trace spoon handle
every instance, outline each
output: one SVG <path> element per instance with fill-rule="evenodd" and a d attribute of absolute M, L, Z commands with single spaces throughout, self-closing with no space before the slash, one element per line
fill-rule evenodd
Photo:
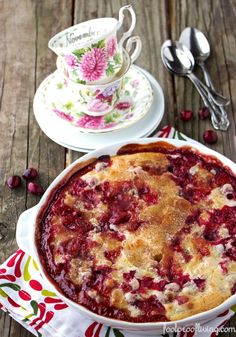
<path fill-rule="evenodd" d="M 210 75 L 204 63 L 198 63 L 198 64 L 201 68 L 203 72 L 205 82 L 208 87 L 209 87 L 213 90 L 215 90 L 215 88 L 210 76 Z"/>
<path fill-rule="evenodd" d="M 208 107 L 211 115 L 211 119 L 213 127 L 218 130 L 226 131 L 229 125 L 228 120 L 223 117 L 220 111 L 218 106 L 214 104 L 214 102 L 209 100 L 209 96 L 208 95 L 199 84 L 198 81 L 195 80 L 196 77 L 192 73 L 188 75 L 188 77 L 192 82 L 195 86 L 199 93 L 204 103 L 204 105 Z"/>
<path fill-rule="evenodd" d="M 204 63 L 198 63 L 198 64 L 201 68 L 203 72 L 206 85 L 212 89 L 215 90 L 215 88 L 210 76 L 210 75 Z M 220 107 L 220 110 L 222 114 L 226 119 L 227 117 L 227 113 L 223 107 Z"/>
<path fill-rule="evenodd" d="M 212 101 L 217 105 L 220 106 L 224 106 L 228 104 L 229 104 L 230 101 L 226 98 L 218 93 L 217 93 L 209 87 L 207 87 L 197 76 L 192 73 L 193 76 L 196 83 L 197 82 L 202 88 L 202 90 L 204 90 Z"/>

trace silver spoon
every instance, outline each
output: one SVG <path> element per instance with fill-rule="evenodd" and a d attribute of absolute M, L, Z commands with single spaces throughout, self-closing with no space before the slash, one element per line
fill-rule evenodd
<path fill-rule="evenodd" d="M 175 59 L 175 66 L 174 64 L 175 69 L 174 73 L 176 73 L 180 72 L 179 74 L 180 76 L 182 71 L 184 77 L 186 73 L 191 74 L 194 67 L 195 63 L 193 56 L 187 47 L 180 42 L 176 41 L 174 42 L 170 40 L 167 40 L 163 45 L 172 47 L 177 50 L 175 51 L 178 55 Z M 221 95 L 217 93 L 213 90 L 205 85 L 193 74 L 192 75 L 192 77 L 194 77 L 195 84 L 197 84 L 201 87 L 204 92 L 206 92 L 216 105 L 220 106 L 224 106 L 225 104 L 225 98 Z M 190 62 L 192 66 L 188 65 L 186 68 L 185 63 L 186 62 Z M 171 63 L 171 60 L 169 59 L 168 63 Z"/>
<path fill-rule="evenodd" d="M 171 72 L 178 75 L 183 76 L 187 76 L 193 83 L 197 89 L 203 100 L 205 105 L 208 107 L 211 113 L 211 118 L 213 126 L 217 129 L 226 130 L 228 126 L 225 125 L 225 119 L 222 120 L 222 116 L 215 103 L 216 98 L 213 96 L 208 87 L 205 86 L 192 72 L 195 63 L 192 55 L 188 48 L 182 44 L 178 42 L 172 42 L 171 40 L 167 40 L 162 46 L 161 51 L 162 60 L 167 69 Z M 207 98 L 210 96 L 211 97 L 211 101 Z"/>
<path fill-rule="evenodd" d="M 196 63 L 202 68 L 204 75 L 205 80 L 207 85 L 213 89 L 215 90 L 215 89 L 210 76 L 206 68 L 204 63 L 209 56 L 210 54 L 210 46 L 208 41 L 204 34 L 199 30 L 195 28 L 191 27 L 186 27 L 182 32 L 180 36 L 179 42 L 180 42 L 186 46 L 191 52 L 194 58 Z M 225 99 L 229 101 L 226 97 Z"/>
<path fill-rule="evenodd" d="M 205 81 L 208 87 L 209 87 L 213 90 L 216 90 L 215 89 L 210 76 L 204 63 L 209 56 L 210 54 L 210 45 L 207 39 L 203 33 L 199 30 L 195 28 L 191 27 L 186 27 L 181 33 L 179 41 L 185 45 L 191 52 L 196 62 L 201 68 L 203 72 Z M 226 111 L 222 108 L 220 108 L 222 114 L 226 119 L 227 115 Z M 228 102 L 229 103 L 231 101 L 226 98 L 225 98 Z M 229 125 L 229 120 L 228 123 Z"/>

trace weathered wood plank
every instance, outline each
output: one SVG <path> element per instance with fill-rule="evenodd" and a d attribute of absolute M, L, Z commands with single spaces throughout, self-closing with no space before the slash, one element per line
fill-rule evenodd
<path fill-rule="evenodd" d="M 0 228 L 0 261 L 2 261 L 16 249 L 15 236 L 15 225 L 18 217 L 25 208 L 34 205 L 39 199 L 26 194 L 24 185 L 19 191 L 10 192 L 3 183 L 10 174 L 21 174 L 26 166 L 32 166 L 38 169 L 40 173 L 40 181 L 45 188 L 64 167 L 65 161 L 65 150 L 51 141 L 41 132 L 34 119 L 32 107 L 34 92 L 39 84 L 55 67 L 55 57 L 47 48 L 48 39 L 59 31 L 71 25 L 72 1 L 35 1 L 25 0 L 20 2 L 14 1 L 0 1 L 0 20 L 2 24 L 0 43 L 1 49 L 0 61 L 1 99 L 1 111 L 0 128 L 4 143 L 0 148 L 1 163 L 0 174 L 2 183 L 0 189 L 0 205 L 1 209 Z M 31 336 L 28 332 L 7 315 L 1 313 L 0 320 L 1 336 Z"/>
<path fill-rule="evenodd" d="M 128 4 L 129 0 L 69 0 L 37 1 L 23 0 L 19 3 L 15 0 L 10 1 L 0 0 L 0 22 L 2 23 L 0 33 L 0 130 L 2 137 L 2 145 L 0 149 L 1 164 L 0 169 L 1 184 L 0 191 L 0 261 L 4 260 L 16 247 L 14 236 L 15 232 L 15 224 L 19 215 L 25 208 L 35 204 L 37 199 L 26 194 L 23 188 L 16 192 L 11 192 L 4 186 L 4 182 L 9 174 L 21 174 L 25 166 L 33 166 L 39 169 L 40 175 L 40 181 L 45 188 L 64 166 L 82 155 L 68 150 L 66 160 L 64 149 L 51 141 L 40 131 L 33 116 L 32 105 L 34 91 L 45 76 L 55 68 L 55 57 L 47 48 L 48 39 L 57 32 L 72 24 L 98 17 L 109 16 L 117 17 L 119 9 L 123 4 Z M 166 113 L 161 125 L 168 123 L 176 126 L 182 131 L 196 139 L 202 140 L 202 132 L 207 128 L 211 128 L 209 121 L 198 122 L 197 111 L 202 104 L 196 91 L 187 80 L 169 75 L 162 64 L 160 54 L 161 43 L 168 38 L 178 39 L 181 30 L 188 25 L 194 26 L 204 31 L 210 39 L 212 47 L 212 54 L 207 63 L 214 82 L 217 88 L 232 98 L 232 104 L 228 109 L 231 122 L 231 127 L 228 133 L 219 133 L 219 142 L 214 148 L 236 161 L 235 114 L 236 68 L 235 63 L 236 41 L 235 19 L 236 5 L 235 0 L 144 0 L 134 0 L 134 4 L 137 17 L 137 24 L 135 33 L 141 36 L 143 43 L 143 49 L 137 64 L 151 72 L 158 80 L 163 88 L 166 100 Z M 0 337 L 20 336 L 24 337 L 32 335 L 0 311 Z M 192 109 L 195 113 L 194 122 L 184 123 L 179 120 L 178 115 L 181 109 Z M 230 321 L 231 326 L 236 326 L 236 318 Z M 196 73 L 201 75 L 199 68 Z M 230 337 L 236 337 L 234 332 Z M 126 21 L 125 27 L 129 26 Z M 224 334 L 225 337 L 231 334 Z"/>
<path fill-rule="evenodd" d="M 0 227 L 1 235 L 1 245 L 0 260 L 2 261 L 16 248 L 15 239 L 15 224 L 18 217 L 25 207 L 25 195 L 23 186 L 19 191 L 11 192 L 4 184 L 7 177 L 11 174 L 17 174 L 21 175 L 22 171 L 25 167 L 27 160 L 27 127 L 28 121 L 29 99 L 31 93 L 31 89 L 30 85 L 33 81 L 31 64 L 34 64 L 34 53 L 31 52 L 31 45 L 34 45 L 34 34 L 31 30 L 30 16 L 34 9 L 34 5 L 29 3 L 28 8 L 17 8 L 16 3 L 10 2 L 1 2 L 1 19 L 4 29 L 1 29 L 1 37 L 0 41 L 1 47 L 1 61 L 3 70 L 1 100 L 1 111 L 0 126 L 3 144 L 0 149 L 1 163 L 0 171 L 2 184 L 0 188 L 1 200 L 1 223 Z"/>
<path fill-rule="evenodd" d="M 72 24 L 72 1 L 56 1 L 52 2 L 44 1 L 42 2 L 37 2 L 37 6 L 35 10 L 36 30 L 37 39 L 35 46 L 35 79 L 33 91 L 35 91 L 44 78 L 45 78 L 56 69 L 55 60 L 56 62 L 56 55 L 47 47 L 49 39 L 54 35 Z M 40 129 L 34 118 L 32 104 L 32 99 L 30 102 L 29 123 L 28 144 L 28 166 L 36 167 L 40 173 L 40 181 L 45 189 L 52 181 L 63 169 L 65 165 L 65 154 L 66 150 L 64 148 L 50 140 Z M 27 207 L 34 205 L 38 199 L 29 195 L 27 197 Z"/>
<path fill-rule="evenodd" d="M 219 141 L 213 148 L 229 157 L 235 161 L 236 160 L 235 119 L 235 96 L 236 92 L 235 79 L 236 60 L 235 62 L 236 40 L 235 27 L 231 24 L 235 19 L 235 1 L 206 1 L 202 0 L 196 1 L 175 0 L 170 2 L 171 38 L 178 41 L 181 31 L 187 26 L 193 26 L 203 31 L 209 39 L 211 47 L 211 55 L 206 63 L 213 80 L 217 89 L 227 96 L 231 98 L 231 105 L 226 108 L 231 122 L 230 128 L 228 132 L 218 132 Z M 190 109 L 194 111 L 195 115 L 194 121 L 187 123 L 182 122 L 178 119 L 178 128 L 189 136 L 202 142 L 202 135 L 203 131 L 212 127 L 210 121 L 199 121 L 197 114 L 198 110 L 203 104 L 198 94 L 188 79 L 175 76 L 176 108 L 176 117 L 182 109 Z M 196 73 L 203 79 L 201 71 L 196 66 Z"/>

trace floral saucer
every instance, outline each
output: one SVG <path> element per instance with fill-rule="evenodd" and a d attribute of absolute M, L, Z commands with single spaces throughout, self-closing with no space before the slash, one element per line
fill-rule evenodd
<path fill-rule="evenodd" d="M 57 118 L 57 122 L 55 124 L 55 115 L 49 112 L 45 107 L 42 100 L 42 96 L 40 91 L 37 92 L 34 98 L 33 107 L 35 117 L 42 131 L 53 141 L 66 148 L 81 152 L 86 152 L 103 147 L 106 144 L 112 144 L 148 136 L 154 132 L 162 120 L 164 113 L 164 97 L 162 89 L 156 79 L 149 73 L 145 70 L 136 66 L 133 66 L 145 75 L 151 84 L 153 91 L 153 102 L 150 109 L 146 115 L 136 123 L 128 127 L 117 130 L 113 132 L 101 133 L 83 133 L 76 127 L 68 123 L 65 123 L 63 119 Z"/>
<path fill-rule="evenodd" d="M 123 79 L 123 84 L 120 91 L 118 100 L 115 105 L 114 109 L 109 113 L 103 116 L 96 117 L 92 116 L 88 116 L 85 112 L 85 106 L 82 101 L 72 90 L 69 90 L 67 83 L 59 71 L 56 71 L 50 75 L 42 82 L 37 91 L 37 95 L 41 96 L 42 102 L 49 114 L 53 114 L 55 118 L 55 122 L 60 118 L 67 124 L 75 126 L 80 132 L 89 133 L 95 133 L 108 132 L 125 128 L 135 123 L 146 115 L 150 108 L 153 100 L 153 92 L 150 83 L 144 74 L 135 66 L 131 66 L 129 70 Z"/>

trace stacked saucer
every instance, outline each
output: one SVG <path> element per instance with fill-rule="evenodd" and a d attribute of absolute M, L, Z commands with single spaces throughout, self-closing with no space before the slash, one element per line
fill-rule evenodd
<path fill-rule="evenodd" d="M 147 72 L 133 64 L 141 52 L 141 39 L 137 36 L 130 37 L 135 25 L 135 15 L 131 6 L 125 6 L 120 9 L 119 21 L 112 18 L 105 18 L 92 20 L 71 27 L 53 37 L 49 42 L 49 47 L 58 54 L 57 65 L 57 70 L 46 78 L 39 87 L 34 97 L 34 111 L 37 122 L 46 135 L 54 141 L 63 146 L 78 151 L 87 152 L 96 148 L 121 141 L 148 136 L 154 131 L 161 120 L 164 112 L 164 100 L 162 91 L 156 80 Z M 116 31 L 121 27 L 123 20 L 123 13 L 126 9 L 131 13 L 132 21 L 130 29 L 122 37 L 117 43 Z M 130 55 L 131 48 L 135 45 L 134 52 Z M 122 46 L 126 40 L 126 49 Z"/>

